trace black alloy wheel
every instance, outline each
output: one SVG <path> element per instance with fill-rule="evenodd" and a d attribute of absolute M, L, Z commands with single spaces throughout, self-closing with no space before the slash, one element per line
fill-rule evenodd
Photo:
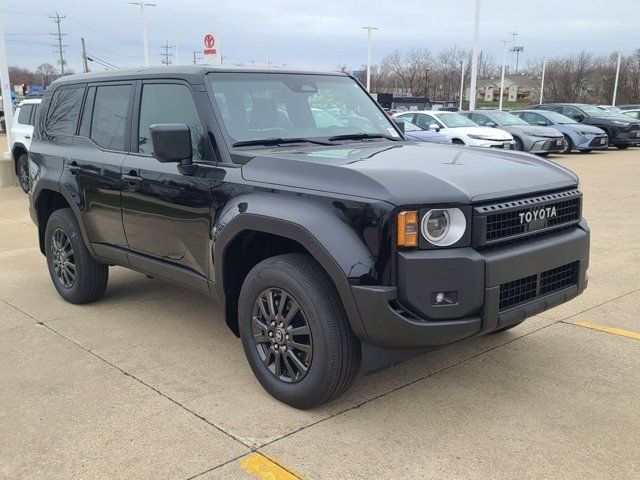
<path fill-rule="evenodd" d="M 29 173 L 28 158 L 26 154 L 19 155 L 17 162 L 17 171 L 19 183 L 24 192 L 28 194 L 30 187 L 30 180 Z"/>
<path fill-rule="evenodd" d="M 518 151 L 523 151 L 524 149 L 523 142 L 518 137 L 514 137 L 514 149 Z"/>
<path fill-rule="evenodd" d="M 303 379 L 310 369 L 313 353 L 313 342 L 308 321 L 298 302 L 290 293 L 278 288 L 269 288 L 261 293 L 255 302 L 252 314 L 252 324 L 253 342 L 264 365 L 277 379 L 289 383 L 296 383 Z"/>
<path fill-rule="evenodd" d="M 51 251 L 54 273 L 62 286 L 68 289 L 72 288 L 75 282 L 76 272 L 75 257 L 73 247 L 68 236 L 61 228 L 57 228 L 53 233 L 51 240 Z"/>
<path fill-rule="evenodd" d="M 567 154 L 571 153 L 573 149 L 573 143 L 571 139 L 568 135 L 564 135 L 564 142 L 563 144 L 564 148 L 562 152 L 562 153 Z"/>

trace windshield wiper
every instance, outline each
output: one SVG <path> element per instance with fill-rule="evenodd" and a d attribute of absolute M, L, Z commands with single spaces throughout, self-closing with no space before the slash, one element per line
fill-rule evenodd
<path fill-rule="evenodd" d="M 266 139 L 262 139 L 243 141 L 233 143 L 232 147 L 250 146 L 259 145 L 263 145 L 268 146 L 273 145 L 297 143 L 310 143 L 320 145 L 332 145 L 331 143 L 326 141 L 314 140 L 306 138 L 268 138 Z"/>
<path fill-rule="evenodd" d="M 356 133 L 354 134 L 346 134 L 329 137 L 329 141 L 348 140 L 362 140 L 369 139 L 382 138 L 394 141 L 398 141 L 402 139 L 388 135 L 383 134 L 361 133 Z"/>

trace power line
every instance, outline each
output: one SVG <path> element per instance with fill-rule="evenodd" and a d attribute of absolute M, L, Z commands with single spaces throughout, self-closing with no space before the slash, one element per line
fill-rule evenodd
<path fill-rule="evenodd" d="M 62 38 L 67 35 L 61 32 L 61 21 L 67 17 L 65 15 L 61 16 L 56 12 L 55 16 L 49 16 L 49 18 L 53 20 L 53 22 L 57 24 L 57 33 L 51 34 L 58 37 L 58 41 L 57 50 L 60 56 L 60 63 L 61 75 L 64 75 L 64 49 L 67 45 L 62 45 Z"/>

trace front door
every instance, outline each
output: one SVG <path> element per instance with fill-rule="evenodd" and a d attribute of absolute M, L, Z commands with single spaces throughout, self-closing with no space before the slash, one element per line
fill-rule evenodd
<path fill-rule="evenodd" d="M 130 260 L 132 265 L 159 275 L 167 268 L 174 268 L 178 280 L 196 287 L 206 286 L 211 258 L 210 246 L 211 222 L 211 178 L 214 172 L 210 143 L 194 100 L 191 86 L 185 83 L 168 81 L 147 81 L 140 84 L 136 96 L 133 131 L 137 139 L 123 165 L 122 176 L 126 184 L 122 197 L 122 214 L 124 229 L 131 253 Z M 149 128 L 152 124 L 184 123 L 191 128 L 193 160 L 197 167 L 191 176 L 179 173 L 176 163 L 161 163 L 153 157 Z"/>

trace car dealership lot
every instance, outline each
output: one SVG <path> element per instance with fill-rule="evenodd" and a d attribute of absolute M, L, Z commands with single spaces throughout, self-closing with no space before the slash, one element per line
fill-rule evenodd
<path fill-rule="evenodd" d="M 56 294 L 37 244 L 37 232 L 27 213 L 28 198 L 17 187 L 0 189 L 0 478 L 232 478 L 605 478 L 637 478 L 640 465 L 636 449 L 640 441 L 640 317 L 640 216 L 640 150 L 611 151 L 549 157 L 579 174 L 585 197 L 584 210 L 593 231 L 589 289 L 575 300 L 527 321 L 514 330 L 467 341 L 357 380 L 353 388 L 337 400 L 317 410 L 298 411 L 276 401 L 263 390 L 248 367 L 239 341 L 229 333 L 213 300 L 191 291 L 120 268 L 111 269 L 108 290 L 102 301 L 80 307 L 66 303 Z"/>

